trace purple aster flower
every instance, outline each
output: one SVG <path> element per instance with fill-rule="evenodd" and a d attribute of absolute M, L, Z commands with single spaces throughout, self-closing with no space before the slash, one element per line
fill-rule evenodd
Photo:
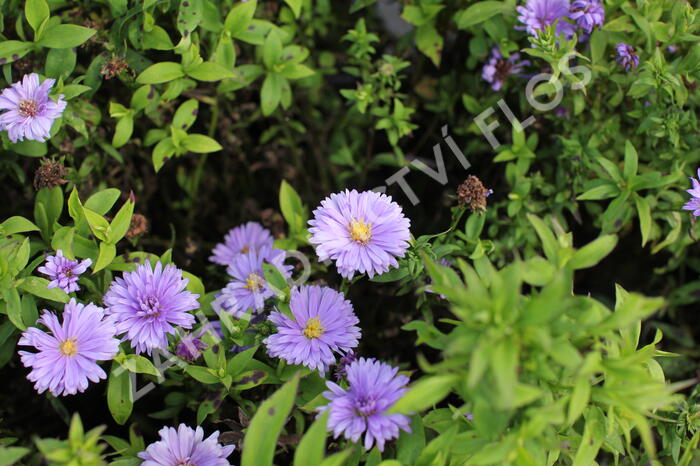
<path fill-rule="evenodd" d="M 18 82 L 3 90 L 0 96 L 0 110 L 7 110 L 0 117 L 0 130 L 6 130 L 12 143 L 26 139 L 42 142 L 49 138 L 52 122 L 61 115 L 67 104 L 60 95 L 56 102 L 49 98 L 49 92 L 55 83 L 55 79 L 45 79 L 40 85 L 39 76 L 35 73 L 24 76 L 22 82 Z"/>
<path fill-rule="evenodd" d="M 335 372 L 335 376 L 337 380 L 347 379 L 347 369 L 349 365 L 357 360 L 357 356 L 352 349 L 346 353 L 346 354 L 342 356 L 336 368 Z"/>
<path fill-rule="evenodd" d="M 176 347 L 176 354 L 180 357 L 188 361 L 193 361 L 200 357 L 203 350 L 207 348 L 207 345 L 200 340 L 201 336 L 208 330 L 205 328 L 197 335 L 191 333 L 182 337 Z"/>
<path fill-rule="evenodd" d="M 692 196 L 690 200 L 683 206 L 682 210 L 688 210 L 693 211 L 693 216 L 700 216 L 700 169 L 697 170 L 698 175 L 698 179 L 690 177 L 693 187 L 686 191 Z"/>
<path fill-rule="evenodd" d="M 78 283 L 79 275 L 85 272 L 92 262 L 89 258 L 80 262 L 66 258 L 63 254 L 61 250 L 57 250 L 55 256 L 47 255 L 45 264 L 36 270 L 48 276 L 51 280 L 47 288 L 59 288 L 67 293 L 74 292 L 80 290 Z"/>
<path fill-rule="evenodd" d="M 227 272 L 233 279 L 216 297 L 212 304 L 214 311 L 227 311 L 237 318 L 243 317 L 248 310 L 252 309 L 256 312 L 260 312 L 264 307 L 265 300 L 273 296 L 274 292 L 265 279 L 263 269 L 263 263 L 273 264 L 285 277 L 291 276 L 292 267 L 284 264 L 285 251 L 274 248 L 270 245 L 262 245 L 259 250 L 252 249 L 245 254 L 239 254 L 228 267 Z"/>
<path fill-rule="evenodd" d="M 404 217 L 401 207 L 389 196 L 372 191 L 360 192 L 346 190 L 326 198 L 314 212 L 314 219 L 309 221 L 311 237 L 310 241 L 314 244 L 320 262 L 330 259 L 335 260 L 337 269 L 341 276 L 351 279 L 355 272 L 366 273 L 371 277 L 387 272 L 391 266 L 398 267 L 397 257 L 403 257 L 408 246 L 410 221 Z"/>
<path fill-rule="evenodd" d="M 171 427 L 163 427 L 159 432 L 160 440 L 149 445 L 144 452 L 140 452 L 137 456 L 144 460 L 140 466 L 231 466 L 226 459 L 233 451 L 234 445 L 223 446 L 218 443 L 219 431 L 215 432 L 205 439 L 202 427 L 198 426 L 196 430 L 189 427 L 184 424 L 180 424 L 177 430 Z"/>
<path fill-rule="evenodd" d="M 617 63 L 621 65 L 626 71 L 635 68 L 639 65 L 639 56 L 634 53 L 635 49 L 631 46 L 624 43 L 619 43 L 616 47 L 618 56 L 617 59 Z"/>
<path fill-rule="evenodd" d="M 569 0 L 527 0 L 526 5 L 516 7 L 517 12 L 519 13 L 518 20 L 525 25 L 525 29 L 530 35 L 537 36 L 540 31 L 556 22 L 556 34 L 563 34 L 568 39 L 572 38 L 575 30 L 574 25 L 566 21 L 569 15 L 570 9 Z"/>
<path fill-rule="evenodd" d="M 136 270 L 132 272 L 124 272 L 122 277 L 114 280 L 104 298 L 108 313 L 114 316 L 118 334 L 126 333 L 126 339 L 131 340 L 131 346 L 139 353 L 147 352 L 150 356 L 153 349 L 168 347 L 167 335 L 176 333 L 175 325 L 189 330 L 195 321 L 194 316 L 188 312 L 199 308 L 197 295 L 184 290 L 189 280 L 182 278 L 182 271 L 172 265 L 163 266 L 159 261 L 153 270 L 150 263 L 137 265 Z"/>
<path fill-rule="evenodd" d="M 523 68 L 531 63 L 528 60 L 520 61 L 520 53 L 513 53 L 507 60 L 501 54 L 498 47 L 493 47 L 489 60 L 482 70 L 482 78 L 491 84 L 492 89 L 496 91 L 500 90 L 507 78 L 512 74 L 516 74 L 522 72 Z"/>
<path fill-rule="evenodd" d="M 291 364 L 298 364 L 317 370 L 322 374 L 336 361 L 334 352 L 343 353 L 357 346 L 361 333 L 358 326 L 359 320 L 354 313 L 352 304 L 343 294 L 328 287 L 312 286 L 302 286 L 291 291 L 290 304 L 292 318 L 278 311 L 272 312 L 269 318 L 277 327 L 277 332 L 264 340 L 270 356 L 281 358 Z"/>
<path fill-rule="evenodd" d="M 78 303 L 75 299 L 71 299 L 65 306 L 62 314 L 63 322 L 59 323 L 58 318 L 53 312 L 45 311 L 37 322 L 43 324 L 51 334 L 32 326 L 23 332 L 18 344 L 24 346 L 32 346 L 39 351 L 35 353 L 24 351 L 18 351 L 24 366 L 33 368 L 26 378 L 35 383 L 34 387 L 40 394 L 48 389 L 54 396 L 73 394 L 85 391 L 90 381 L 97 382 L 107 377 L 97 361 L 112 360 L 118 351 L 119 341 L 115 336 L 116 330 L 113 322 L 106 317 L 103 309 L 91 303 L 86 305 Z"/>
<path fill-rule="evenodd" d="M 574 0 L 572 4 L 569 17 L 576 22 L 579 27 L 584 30 L 587 34 L 591 34 L 594 27 L 602 27 L 605 19 L 605 10 L 599 0 Z"/>
<path fill-rule="evenodd" d="M 223 242 L 216 245 L 212 252 L 212 256 L 209 258 L 211 262 L 222 265 L 230 265 L 239 254 L 247 254 L 251 249 L 258 250 L 265 245 L 273 246 L 273 238 L 270 232 L 258 223 L 254 222 L 249 222 L 230 230 L 226 235 Z"/>
<path fill-rule="evenodd" d="M 322 394 L 329 400 L 329 404 L 320 408 L 320 411 L 330 410 L 328 428 L 333 431 L 335 439 L 342 433 L 344 437 L 354 442 L 358 441 L 361 435 L 365 433 L 364 444 L 365 449 L 370 450 L 376 440 L 378 451 L 383 451 L 385 442 L 399 436 L 399 428 L 410 433 L 410 419 L 401 413 L 387 414 L 386 412 L 403 394 L 406 390 L 405 386 L 409 380 L 405 375 L 397 375 L 398 369 L 374 359 L 361 358 L 347 366 L 347 379 L 350 388 L 345 390 L 333 382 L 327 380 L 326 385 L 331 390 Z"/>

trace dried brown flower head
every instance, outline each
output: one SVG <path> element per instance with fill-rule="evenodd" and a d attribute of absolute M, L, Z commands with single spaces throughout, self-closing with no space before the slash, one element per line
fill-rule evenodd
<path fill-rule="evenodd" d="M 142 235 L 148 231 L 148 221 L 146 217 L 138 213 L 134 213 L 131 219 L 130 227 L 125 235 L 126 238 L 131 239 Z"/>
<path fill-rule="evenodd" d="M 457 189 L 457 196 L 460 205 L 469 205 L 472 211 L 480 210 L 481 211 L 486 210 L 487 202 L 487 197 L 493 192 L 489 189 L 485 188 L 482 182 L 475 175 L 470 175 Z"/>
<path fill-rule="evenodd" d="M 128 69 L 128 65 L 124 57 L 113 57 L 103 64 L 100 70 L 101 74 L 105 76 L 105 79 L 110 79 L 120 74 Z"/>
<path fill-rule="evenodd" d="M 43 188 L 51 188 L 68 182 L 63 178 L 67 172 L 64 166 L 59 162 L 44 158 L 42 159 L 40 167 L 36 170 L 34 178 L 34 186 L 37 191 Z"/>

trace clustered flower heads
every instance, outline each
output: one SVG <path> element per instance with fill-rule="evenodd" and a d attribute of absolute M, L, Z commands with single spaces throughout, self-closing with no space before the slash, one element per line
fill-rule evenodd
<path fill-rule="evenodd" d="M 48 288 L 59 288 L 67 293 L 78 291 L 80 288 L 78 284 L 79 276 L 86 271 L 92 263 L 91 259 L 87 258 L 82 261 L 72 260 L 64 256 L 62 250 L 58 249 L 55 256 L 47 255 L 45 264 L 37 269 L 41 273 L 45 274 L 51 279 Z"/>
<path fill-rule="evenodd" d="M 196 429 L 180 424 L 177 429 L 170 427 L 163 427 L 159 432 L 160 440 L 149 445 L 144 452 L 140 452 L 137 456 L 143 460 L 141 466 L 231 466 L 226 459 L 233 451 L 234 445 L 223 446 L 218 443 L 219 431 L 215 432 L 205 439 L 203 430 L 199 425 Z"/>
<path fill-rule="evenodd" d="M 232 279 L 228 284 L 217 296 L 212 304 L 214 310 L 228 312 L 237 318 L 241 318 L 250 308 L 255 312 L 263 311 L 266 300 L 274 296 L 274 291 L 264 277 L 263 264 L 267 263 L 275 266 L 287 279 L 291 274 L 291 266 L 284 265 L 285 252 L 266 244 L 257 249 L 251 249 L 246 253 L 237 255 L 227 268 L 227 273 Z"/>
<path fill-rule="evenodd" d="M 369 277 L 387 272 L 392 267 L 398 267 L 397 257 L 403 257 L 410 238 L 410 222 L 403 214 L 401 207 L 393 201 L 390 196 L 371 191 L 360 192 L 347 190 L 340 193 L 334 194 L 322 201 L 320 206 L 313 212 L 314 218 L 309 221 L 310 242 L 314 244 L 319 261 L 334 260 L 340 275 L 348 279 L 352 278 L 355 272 L 367 273 Z"/>
<path fill-rule="evenodd" d="M 223 243 L 218 243 L 212 251 L 212 255 L 209 260 L 217 264 L 227 266 L 231 265 L 239 255 L 246 254 L 252 250 L 257 252 L 264 246 L 272 247 L 273 243 L 273 238 L 269 231 L 256 222 L 249 222 L 245 224 L 232 229 L 226 234 Z"/>
<path fill-rule="evenodd" d="M 98 364 L 98 361 L 112 360 L 118 351 L 119 341 L 115 336 L 116 330 L 113 322 L 105 317 L 103 309 L 91 303 L 86 305 L 78 303 L 75 299 L 71 299 L 65 306 L 62 316 L 64 321 L 60 324 L 58 318 L 53 312 L 45 311 L 38 321 L 46 327 L 51 333 L 32 327 L 23 332 L 18 345 L 34 347 L 39 352 L 18 351 L 23 365 L 32 369 L 26 378 L 35 383 L 35 389 L 40 393 L 49 390 L 54 396 L 74 394 L 85 391 L 90 381 L 97 382 L 106 378 L 106 374 Z"/>
<path fill-rule="evenodd" d="M 387 412 L 406 391 L 405 387 L 409 380 L 407 376 L 397 374 L 399 369 L 373 359 L 360 358 L 348 365 L 345 371 L 349 386 L 347 390 L 332 381 L 325 382 L 330 391 L 322 393 L 324 397 L 329 400 L 329 404 L 320 408 L 321 412 L 329 410 L 328 428 L 333 431 L 335 439 L 342 435 L 355 443 L 364 434 L 364 447 L 369 451 L 375 442 L 379 450 L 383 451 L 385 442 L 398 437 L 400 429 L 410 433 L 410 420 L 407 416 L 398 413 L 388 414 Z"/>
<path fill-rule="evenodd" d="M 316 370 L 323 374 L 336 361 L 334 352 L 345 352 L 357 346 L 360 336 L 359 319 L 355 316 L 352 305 L 343 294 L 328 287 L 312 286 L 305 286 L 291 291 L 290 305 L 292 318 L 276 310 L 268 318 L 277 325 L 278 332 L 270 336 L 264 341 L 271 356 L 281 358 L 292 364 L 300 364 Z"/>
<path fill-rule="evenodd" d="M 576 31 L 576 26 L 582 29 L 586 34 L 590 34 L 594 27 L 602 27 L 605 17 L 605 11 L 599 0 L 575 0 L 572 4 L 567 0 L 527 0 L 525 6 L 519 6 L 515 8 L 519 14 L 518 20 L 525 25 L 526 31 L 531 35 L 536 36 L 546 27 L 556 23 L 556 34 L 563 34 L 569 40 Z M 574 20 L 575 25 L 566 20 Z"/>
<path fill-rule="evenodd" d="M 0 109 L 5 111 L 0 117 L 0 130 L 8 132 L 8 136 L 13 143 L 27 139 L 43 142 L 50 137 L 50 131 L 54 120 L 60 117 L 67 104 L 60 95 L 56 102 L 49 97 L 49 93 L 55 82 L 55 79 L 46 79 L 40 84 L 39 77 L 35 72 L 24 76 L 21 82 L 14 83 L 8 88 L 4 89 L 0 95 Z"/>
<path fill-rule="evenodd" d="M 500 52 L 499 47 L 493 47 L 489 60 L 482 70 L 482 78 L 491 84 L 492 89 L 496 91 L 500 90 L 508 77 L 513 74 L 521 73 L 525 66 L 530 64 L 529 60 L 520 61 L 520 53 L 512 53 L 509 58 L 505 59 Z"/>
<path fill-rule="evenodd" d="M 639 56 L 634 53 L 635 49 L 631 46 L 624 43 L 618 43 L 616 47 L 617 53 L 617 63 L 621 66 L 628 71 L 635 68 L 639 65 Z"/>
<path fill-rule="evenodd" d="M 115 279 L 104 298 L 108 313 L 115 319 L 119 335 L 124 333 L 137 353 L 151 353 L 153 349 L 168 347 L 167 335 L 176 333 L 175 325 L 187 329 L 191 328 L 195 320 L 194 316 L 188 312 L 198 308 L 197 295 L 185 290 L 189 280 L 182 278 L 182 271 L 171 265 L 162 266 L 159 261 L 153 269 L 150 264 L 138 264 L 134 272 L 125 272 L 122 278 Z"/>

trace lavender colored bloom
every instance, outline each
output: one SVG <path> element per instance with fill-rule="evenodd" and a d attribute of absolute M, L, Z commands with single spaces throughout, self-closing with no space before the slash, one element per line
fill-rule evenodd
<path fill-rule="evenodd" d="M 239 254 L 228 267 L 227 272 L 233 279 L 216 297 L 212 304 L 215 311 L 225 311 L 240 319 L 251 308 L 256 312 L 260 312 L 264 307 L 265 300 L 273 296 L 274 292 L 265 279 L 262 264 L 267 263 L 274 265 L 286 278 L 290 276 L 292 267 L 284 264 L 285 251 L 274 248 L 270 245 L 262 245 L 259 250 L 252 249 L 245 254 Z"/>
<path fill-rule="evenodd" d="M 59 288 L 67 293 L 74 292 L 80 290 L 78 283 L 79 275 L 85 272 L 92 262 L 89 258 L 80 262 L 66 258 L 63 254 L 61 250 L 57 250 L 55 256 L 47 255 L 45 264 L 36 270 L 48 276 L 51 280 L 47 288 Z"/>
<path fill-rule="evenodd" d="M 605 10 L 599 0 L 575 0 L 572 4 L 569 17 L 576 21 L 577 25 L 588 34 L 590 34 L 594 27 L 602 27 L 605 19 Z"/>
<path fill-rule="evenodd" d="M 144 452 L 140 452 L 137 456 L 143 460 L 140 466 L 230 466 L 230 463 L 225 459 L 234 451 L 234 445 L 223 446 L 218 443 L 219 431 L 215 432 L 205 439 L 202 427 L 198 426 L 196 430 L 181 423 L 177 429 L 170 427 L 163 427 L 159 432 L 160 440 L 149 445 Z"/>
<path fill-rule="evenodd" d="M 342 356 L 336 368 L 335 372 L 335 376 L 337 380 L 341 380 L 347 378 L 347 369 L 349 365 L 357 360 L 357 356 L 352 349 L 346 353 L 346 354 Z"/>
<path fill-rule="evenodd" d="M 361 333 L 358 326 L 359 320 L 354 313 L 351 302 L 345 299 L 344 294 L 328 287 L 312 286 L 302 286 L 291 291 L 290 306 L 293 318 L 278 311 L 272 312 L 269 318 L 277 327 L 278 332 L 264 339 L 269 355 L 283 359 L 291 364 L 299 364 L 317 370 L 322 374 L 336 361 L 334 352 L 345 352 L 357 346 Z"/>
<path fill-rule="evenodd" d="M 258 250 L 265 245 L 273 246 L 273 238 L 270 232 L 258 223 L 254 222 L 249 222 L 230 230 L 226 235 L 223 242 L 216 245 L 212 252 L 212 256 L 209 258 L 211 262 L 222 265 L 230 265 L 238 255 L 248 253 L 251 249 Z"/>
<path fill-rule="evenodd" d="M 49 92 L 55 83 L 55 79 L 46 79 L 40 84 L 39 77 L 35 72 L 23 77 L 22 82 L 18 82 L 3 90 L 0 96 L 0 110 L 7 110 L 0 117 L 0 130 L 6 130 L 10 139 L 13 143 L 25 139 L 43 142 L 49 137 L 52 124 L 54 120 L 60 117 L 67 104 L 60 95 L 56 102 L 49 98 Z"/>
<path fill-rule="evenodd" d="M 176 347 L 176 354 L 180 357 L 188 361 L 193 361 L 200 357 L 203 350 L 207 348 L 207 345 L 201 341 L 201 337 L 206 330 L 205 329 L 197 335 L 192 334 L 188 334 L 182 337 Z"/>
<path fill-rule="evenodd" d="M 527 0 L 526 5 L 516 7 L 517 12 L 519 13 L 518 20 L 525 25 L 525 29 L 530 35 L 537 36 L 540 31 L 556 22 L 556 30 L 557 34 L 562 34 L 569 39 L 573 36 L 575 29 L 574 25 L 565 20 L 569 17 L 570 7 L 569 0 Z"/>
<path fill-rule="evenodd" d="M 694 216 L 700 216 L 700 169 L 697 170 L 698 175 L 698 179 L 690 177 L 693 187 L 686 191 L 692 196 L 690 200 L 682 207 L 683 210 L 687 210 L 692 211 Z"/>
<path fill-rule="evenodd" d="M 108 313 L 114 316 L 118 334 L 126 333 L 126 339 L 131 340 L 131 346 L 139 353 L 147 352 L 150 356 L 153 349 L 168 347 L 167 335 L 176 333 L 175 325 L 189 330 L 195 321 L 194 316 L 187 311 L 198 309 L 197 295 L 184 290 L 189 280 L 182 278 L 182 271 L 172 265 L 163 266 L 159 261 L 153 270 L 150 263 L 137 265 L 136 271 L 123 273 L 123 277 L 114 280 L 104 298 Z"/>
<path fill-rule="evenodd" d="M 104 316 L 104 309 L 91 303 L 84 306 L 72 298 L 64 307 L 63 322 L 59 323 L 58 318 L 54 313 L 47 311 L 37 321 L 49 329 L 51 334 L 32 326 L 23 332 L 18 344 L 24 346 L 32 346 L 39 351 L 35 353 L 24 351 L 18 351 L 24 366 L 33 368 L 26 378 L 35 383 L 34 387 L 40 394 L 48 389 L 54 396 L 73 394 L 85 391 L 88 386 L 88 381 L 97 382 L 107 377 L 97 361 L 111 360 L 118 353 L 119 341 L 115 336 L 116 330 L 113 322 Z"/>
<path fill-rule="evenodd" d="M 383 451 L 385 442 L 398 437 L 400 429 L 411 433 L 409 418 L 401 413 L 387 414 L 386 412 L 404 394 L 409 378 L 403 375 L 396 375 L 399 369 L 372 359 L 361 358 L 347 366 L 347 379 L 350 387 L 345 390 L 330 380 L 326 382 L 329 391 L 323 393 L 324 397 L 330 400 L 329 404 L 320 408 L 320 411 L 330 410 L 328 428 L 333 431 L 335 439 L 342 433 L 345 437 L 355 443 L 364 432 L 364 447 L 369 451 L 376 440 L 378 450 Z"/>
<path fill-rule="evenodd" d="M 619 43 L 616 47 L 617 52 L 618 56 L 616 60 L 626 71 L 635 68 L 639 65 L 639 56 L 634 53 L 635 48 L 631 46 L 624 43 Z"/>
<path fill-rule="evenodd" d="M 352 278 L 355 272 L 366 273 L 371 277 L 387 272 L 391 266 L 398 267 L 397 257 L 403 257 L 410 238 L 410 221 L 404 217 L 401 207 L 386 195 L 371 191 L 360 192 L 346 190 L 326 198 L 314 212 L 314 219 L 309 221 L 311 237 L 310 242 L 314 244 L 320 262 L 330 259 L 335 260 L 338 271 L 345 278 Z"/>
<path fill-rule="evenodd" d="M 513 53 L 507 60 L 501 54 L 498 47 L 493 47 L 489 60 L 482 70 L 482 78 L 491 84 L 492 89 L 496 91 L 500 90 L 508 77 L 512 74 L 516 74 L 522 72 L 523 68 L 531 63 L 528 60 L 520 61 L 520 53 Z"/>

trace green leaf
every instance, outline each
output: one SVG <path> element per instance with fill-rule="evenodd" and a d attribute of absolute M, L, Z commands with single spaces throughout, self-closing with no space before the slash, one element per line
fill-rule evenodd
<path fill-rule="evenodd" d="M 2 446 L 0 449 L 0 466 L 10 466 L 15 464 L 19 464 L 18 460 L 27 455 L 30 451 L 30 449 L 22 447 L 8 447 Z"/>
<path fill-rule="evenodd" d="M 204 62 L 192 68 L 187 69 L 187 75 L 199 81 L 209 82 L 213 82 L 228 78 L 232 78 L 236 76 L 232 70 L 226 68 L 220 64 L 212 62 Z"/>
<path fill-rule="evenodd" d="M 498 1 L 483 1 L 470 6 L 456 15 L 456 21 L 459 29 L 467 29 L 477 24 L 484 22 L 494 16 L 505 13 L 511 7 L 506 3 Z"/>
<path fill-rule="evenodd" d="M 263 62 L 268 69 L 273 69 L 274 65 L 281 61 L 282 53 L 282 43 L 280 35 L 274 28 L 268 34 L 265 40 L 262 51 L 263 55 Z"/>
<path fill-rule="evenodd" d="M 243 442 L 241 466 L 272 466 L 278 437 L 293 406 L 299 381 L 299 374 L 297 373 L 269 398 L 260 405 L 249 426 Z"/>
<path fill-rule="evenodd" d="M 62 303 L 67 303 L 70 298 L 65 292 L 58 288 L 48 288 L 49 282 L 48 280 L 43 278 L 30 276 L 23 279 L 18 283 L 17 287 L 24 291 L 45 299 Z"/>
<path fill-rule="evenodd" d="M 281 74 L 288 79 L 295 80 L 305 78 L 314 75 L 315 71 L 309 67 L 305 65 L 301 64 L 289 63 L 282 69 Z"/>
<path fill-rule="evenodd" d="M 171 157 L 172 157 L 175 151 L 175 147 L 170 137 L 162 140 L 158 143 L 154 149 L 152 154 L 152 158 L 154 169 L 158 172 L 165 162 Z"/>
<path fill-rule="evenodd" d="M 327 433 L 326 428 L 329 415 L 328 409 L 321 416 L 316 419 L 309 429 L 305 433 L 295 451 L 293 466 L 320 465 L 324 457 Z"/>
<path fill-rule="evenodd" d="M 190 365 L 185 369 L 186 373 L 196 380 L 205 384 L 216 384 L 220 382 L 220 378 L 211 373 L 210 369 L 200 366 Z"/>
<path fill-rule="evenodd" d="M 7 236 L 19 233 L 31 231 L 38 231 L 39 229 L 35 224 L 23 217 L 19 216 L 14 216 L 7 219 L 0 224 L 0 233 Z"/>
<path fill-rule="evenodd" d="M 108 379 L 107 396 L 108 407 L 114 419 L 118 424 L 122 425 L 128 420 L 133 408 L 133 399 L 131 378 L 130 373 L 122 368 L 115 360 L 112 364 L 111 371 Z"/>
<path fill-rule="evenodd" d="M 108 241 L 111 234 L 110 226 L 106 219 L 101 215 L 86 207 L 83 207 L 83 213 L 93 234 L 102 241 Z"/>
<path fill-rule="evenodd" d="M 266 281 L 271 288 L 274 293 L 279 296 L 284 296 L 289 289 L 289 286 L 285 278 L 279 270 L 274 265 L 267 263 L 263 263 L 263 267 L 264 275 Z"/>
<path fill-rule="evenodd" d="M 111 231 L 110 242 L 115 244 L 125 236 L 130 226 L 135 202 L 133 192 L 131 192 L 129 197 L 119 210 L 110 224 Z"/>
<path fill-rule="evenodd" d="M 285 0 L 285 2 L 289 6 L 293 13 L 295 18 L 299 18 L 302 6 L 302 0 Z"/>
<path fill-rule="evenodd" d="M 28 22 L 36 34 L 43 22 L 49 18 L 50 12 L 49 7 L 46 0 L 26 0 L 25 5 L 25 16 Z"/>
<path fill-rule="evenodd" d="M 577 379 L 569 401 L 569 406 L 567 418 L 567 423 L 571 425 L 578 419 L 589 402 L 591 390 L 591 383 L 586 376 L 582 376 Z"/>
<path fill-rule="evenodd" d="M 106 242 L 101 242 L 99 248 L 99 254 L 93 269 L 93 274 L 101 270 L 110 265 L 113 260 L 116 256 L 116 247 L 114 244 Z"/>
<path fill-rule="evenodd" d="M 556 264 L 559 261 L 557 260 L 559 247 L 553 233 L 545 223 L 538 217 L 532 214 L 527 214 L 528 219 L 534 227 L 542 243 L 543 249 L 548 259 Z"/>
<path fill-rule="evenodd" d="M 22 307 L 19 294 L 16 288 L 9 288 L 4 291 L 3 296 L 6 303 L 6 309 L 7 315 L 11 322 L 19 329 L 23 331 L 28 328 L 22 320 Z"/>
<path fill-rule="evenodd" d="M 121 193 L 118 189 L 112 188 L 108 188 L 91 195 L 89 199 L 84 203 L 84 207 L 89 209 L 95 213 L 101 215 L 105 215 L 114 205 Z"/>
<path fill-rule="evenodd" d="M 279 203 L 282 214 L 290 227 L 290 233 L 295 234 L 304 230 L 307 216 L 307 212 L 302 203 L 301 199 L 293 187 L 283 180 L 280 186 L 279 195 Z"/>
<path fill-rule="evenodd" d="M 47 144 L 48 143 L 25 139 L 26 140 L 10 144 L 10 150 L 22 155 L 32 157 L 41 157 L 47 155 L 48 151 Z"/>
<path fill-rule="evenodd" d="M 142 84 L 156 84 L 168 82 L 185 76 L 183 69 L 181 64 L 173 62 L 160 62 L 152 65 L 147 68 L 140 74 L 136 80 L 137 83 Z"/>
<path fill-rule="evenodd" d="M 490 355 L 492 372 L 496 382 L 496 388 L 498 395 L 498 404 L 504 409 L 509 409 L 514 406 L 515 398 L 515 389 L 517 384 L 518 348 L 515 342 L 510 338 L 504 338 L 494 346 Z"/>
<path fill-rule="evenodd" d="M 125 369 L 134 373 L 146 374 L 158 377 L 161 375 L 160 373 L 149 359 L 139 355 L 133 354 L 128 354 L 120 353 L 113 359 L 117 362 Z"/>
<path fill-rule="evenodd" d="M 33 43 L 13 40 L 0 42 L 0 61 L 5 64 L 13 62 L 23 57 L 33 49 Z"/>
<path fill-rule="evenodd" d="M 207 136 L 199 134 L 188 134 L 184 141 L 184 147 L 189 151 L 197 153 L 209 153 L 219 151 L 223 149 L 221 145 L 215 140 Z"/>
<path fill-rule="evenodd" d="M 196 99 L 189 99 L 179 106 L 173 118 L 172 125 L 183 130 L 188 130 L 194 123 L 197 117 L 199 104 Z"/>
<path fill-rule="evenodd" d="M 250 1 L 238 3 L 231 9 L 224 22 L 224 28 L 234 37 L 245 31 L 253 18 L 257 5 L 257 0 L 248 0 Z"/>
<path fill-rule="evenodd" d="M 458 379 L 456 375 L 449 374 L 424 377 L 411 386 L 407 392 L 390 408 L 389 413 L 399 413 L 410 414 L 419 412 L 436 404 L 446 397 L 450 392 Z"/>
<path fill-rule="evenodd" d="M 440 66 L 442 49 L 443 47 L 443 39 L 433 24 L 428 24 L 419 26 L 416 32 L 416 44 L 419 50 L 429 58 L 437 68 Z"/>
<path fill-rule="evenodd" d="M 628 139 L 625 143 L 625 151 L 623 172 L 623 176 L 626 180 L 630 181 L 637 174 L 638 164 L 638 155 L 636 150 Z"/>
<path fill-rule="evenodd" d="M 97 31 L 86 27 L 70 24 L 58 24 L 47 29 L 38 44 L 43 47 L 54 48 L 71 48 L 76 47 L 82 44 L 92 37 Z"/>
<path fill-rule="evenodd" d="M 589 268 L 594 266 L 597 264 L 612 251 L 617 243 L 618 239 L 616 235 L 605 235 L 600 237 L 578 250 L 569 261 L 567 265 L 574 270 Z"/>
<path fill-rule="evenodd" d="M 283 87 L 285 78 L 276 73 L 271 73 L 266 75 L 261 91 L 261 106 L 263 115 L 268 116 L 276 109 L 280 102 Z"/>
<path fill-rule="evenodd" d="M 119 118 L 115 128 L 115 132 L 112 139 L 112 145 L 116 148 L 121 147 L 128 143 L 133 133 L 134 119 L 133 115 L 129 114 L 121 118 Z"/>
<path fill-rule="evenodd" d="M 638 214 L 639 220 L 642 239 L 642 247 L 645 245 L 649 238 L 651 232 L 652 224 L 651 210 L 648 201 L 643 197 L 635 194 L 634 199 Z"/>

